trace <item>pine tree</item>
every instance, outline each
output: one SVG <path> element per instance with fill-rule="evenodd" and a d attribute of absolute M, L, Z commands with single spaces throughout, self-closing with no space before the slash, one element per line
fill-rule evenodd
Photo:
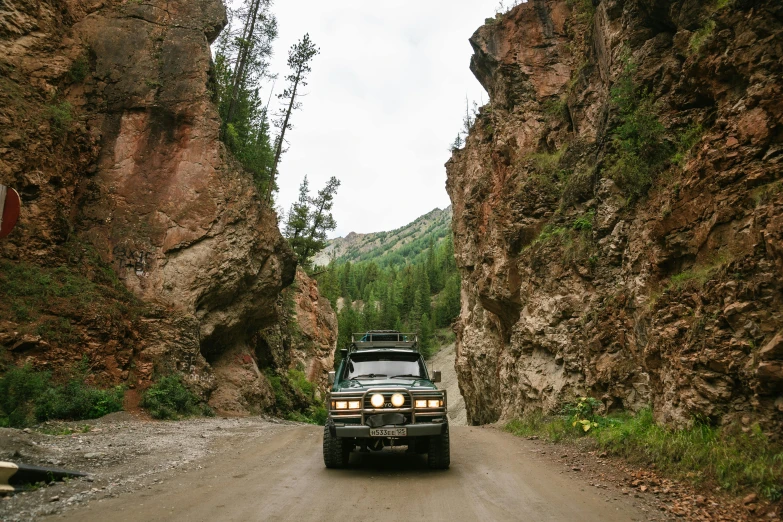
<path fill-rule="evenodd" d="M 287 218 L 283 234 L 288 240 L 290 245 L 295 252 L 300 253 L 304 246 L 304 234 L 309 229 L 310 221 L 309 196 L 309 192 L 307 176 L 305 176 L 299 188 L 299 197 L 297 201 L 291 205 Z"/>
<path fill-rule="evenodd" d="M 307 86 L 307 77 L 311 70 L 311 63 L 313 59 L 320 51 L 310 39 L 309 34 L 305 34 L 301 40 L 292 46 L 289 52 L 288 65 L 291 70 L 286 79 L 289 83 L 285 90 L 278 97 L 285 102 L 286 108 L 275 122 L 279 132 L 275 146 L 275 153 L 271 170 L 271 174 L 266 197 L 267 201 L 271 201 L 271 195 L 276 183 L 277 172 L 285 141 L 285 133 L 293 127 L 290 121 L 293 110 L 301 109 L 301 103 L 297 101 L 301 88 Z"/>
<path fill-rule="evenodd" d="M 294 252 L 298 255 L 300 264 L 306 268 L 310 267 L 311 258 L 325 247 L 327 233 L 336 227 L 336 223 L 331 213 L 335 193 L 341 182 L 334 177 L 330 178 L 325 188 L 319 191 L 316 198 L 310 198 L 308 181 L 306 175 L 299 189 L 299 199 L 291 206 L 283 232 Z"/>
<path fill-rule="evenodd" d="M 311 210 L 309 226 L 303 237 L 303 245 L 300 253 L 300 261 L 304 264 L 308 264 L 312 256 L 319 252 L 326 246 L 327 240 L 327 233 L 336 228 L 336 222 L 331 213 L 334 202 L 334 198 L 341 182 L 335 177 L 331 177 L 324 188 L 318 192 L 317 197 L 311 200 L 312 210 Z"/>
<path fill-rule="evenodd" d="M 277 21 L 270 11 L 271 0 L 248 0 L 237 12 L 229 11 L 229 26 L 222 32 L 215 45 L 215 66 L 210 85 L 221 119 L 221 138 L 247 171 L 251 172 L 258 187 L 267 184 L 274 155 L 271 143 L 269 124 L 265 107 L 260 92 L 262 82 L 271 77 L 267 72 L 272 51 L 272 43 L 277 35 Z M 240 27 L 239 32 L 233 27 L 238 23 Z"/>

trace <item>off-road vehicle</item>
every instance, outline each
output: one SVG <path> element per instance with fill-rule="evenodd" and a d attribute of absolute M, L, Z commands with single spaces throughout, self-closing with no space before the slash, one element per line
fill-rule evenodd
<path fill-rule="evenodd" d="M 324 429 L 323 450 L 324 461 L 327 468 L 347 467 L 351 451 L 380 451 L 386 448 L 406 446 L 408 451 L 427 455 L 429 467 L 436 469 L 447 469 L 450 463 L 449 434 L 446 391 L 437 389 L 434 383 L 440 382 L 440 371 L 430 376 L 418 347 L 417 334 L 392 331 L 372 331 L 353 335 L 351 344 L 341 351 L 343 357 L 336 371 L 328 375 L 333 386 L 327 400 L 329 415 Z"/>

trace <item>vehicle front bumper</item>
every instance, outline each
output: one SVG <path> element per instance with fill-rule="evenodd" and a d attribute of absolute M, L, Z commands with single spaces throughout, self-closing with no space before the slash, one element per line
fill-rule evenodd
<path fill-rule="evenodd" d="M 447 424 L 446 422 L 437 423 L 434 422 L 430 423 L 423 423 L 388 426 L 390 428 L 407 428 L 407 437 L 413 437 L 439 435 L 443 433 Z M 333 435 L 338 437 L 355 438 L 370 438 L 370 427 L 365 425 L 336 425 L 332 424 L 329 429 L 334 429 Z"/>

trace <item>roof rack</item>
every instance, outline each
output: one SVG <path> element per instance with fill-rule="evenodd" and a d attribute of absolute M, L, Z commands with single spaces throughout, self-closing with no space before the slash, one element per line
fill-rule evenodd
<path fill-rule="evenodd" d="M 416 333 L 405 333 L 388 330 L 375 330 L 361 333 L 353 333 L 351 337 L 351 343 L 348 349 L 351 352 L 376 348 L 406 349 L 418 351 L 418 339 Z"/>

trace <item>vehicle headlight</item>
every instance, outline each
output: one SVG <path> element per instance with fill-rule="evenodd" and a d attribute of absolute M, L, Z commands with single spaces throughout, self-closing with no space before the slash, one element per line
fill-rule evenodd
<path fill-rule="evenodd" d="M 376 408 L 380 408 L 383 406 L 384 402 L 384 397 L 380 394 L 374 394 L 371 398 L 371 404 Z"/>
<path fill-rule="evenodd" d="M 359 401 L 349 401 L 348 404 L 348 409 L 361 409 L 361 402 Z"/>
<path fill-rule="evenodd" d="M 443 399 L 416 399 L 415 402 L 415 408 L 438 408 L 443 407 Z"/>
<path fill-rule="evenodd" d="M 399 393 L 394 393 L 391 398 L 391 402 L 393 406 L 398 408 L 404 405 L 404 397 L 403 395 Z"/>
<path fill-rule="evenodd" d="M 334 409 L 341 410 L 347 409 L 348 407 L 348 402 L 346 401 L 334 401 L 333 404 Z"/>

